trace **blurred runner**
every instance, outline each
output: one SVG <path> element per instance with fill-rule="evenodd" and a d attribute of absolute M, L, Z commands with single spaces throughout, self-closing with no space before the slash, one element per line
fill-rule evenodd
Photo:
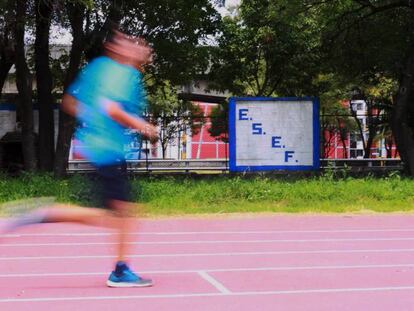
<path fill-rule="evenodd" d="M 62 222 L 73 222 L 91 225 L 106 226 L 117 229 L 118 235 L 117 262 L 107 281 L 107 285 L 111 287 L 143 287 L 152 285 L 152 281 L 139 276 L 132 271 L 126 261 L 128 244 L 126 240 L 133 224 L 131 214 L 136 206 L 131 201 L 130 185 L 127 176 L 124 146 L 129 144 L 131 139 L 130 135 L 125 135 L 125 130 L 129 128 L 138 130 L 141 134 L 154 139 L 157 135 L 156 128 L 147 122 L 141 117 L 146 105 L 146 98 L 142 80 L 142 74 L 144 66 L 152 62 L 152 50 L 143 39 L 128 36 L 118 31 L 114 31 L 112 35 L 104 44 L 104 55 L 93 60 L 82 70 L 74 82 L 66 91 L 63 97 L 61 109 L 67 113 L 75 117 L 80 125 L 75 132 L 75 138 L 80 144 L 81 155 L 95 166 L 97 171 L 105 209 L 60 205 L 54 205 L 48 208 L 43 208 L 19 218 L 11 223 L 10 228 L 15 229 L 21 226 L 39 223 Z"/>

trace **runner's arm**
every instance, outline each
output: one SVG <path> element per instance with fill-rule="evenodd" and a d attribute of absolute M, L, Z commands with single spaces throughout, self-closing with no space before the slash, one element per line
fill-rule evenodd
<path fill-rule="evenodd" d="M 157 129 L 151 124 L 140 118 L 135 117 L 128 113 L 123 110 L 120 105 L 115 102 L 111 102 L 106 105 L 106 110 L 109 116 L 114 120 L 123 126 L 135 129 L 139 131 L 150 138 L 157 138 Z"/>
<path fill-rule="evenodd" d="M 75 117 L 77 113 L 78 103 L 77 99 L 74 97 L 66 93 L 65 93 L 62 99 L 61 108 L 64 112 L 74 117 Z"/>

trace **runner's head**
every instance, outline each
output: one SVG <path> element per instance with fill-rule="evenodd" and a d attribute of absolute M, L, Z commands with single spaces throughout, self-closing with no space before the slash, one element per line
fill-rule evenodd
<path fill-rule="evenodd" d="M 129 36 L 119 31 L 115 30 L 114 29 L 112 37 L 104 43 L 105 53 L 110 57 L 122 63 L 128 64 L 137 68 L 142 71 L 144 66 L 152 62 L 152 57 L 153 51 L 146 40 L 142 38 L 138 37 Z"/>

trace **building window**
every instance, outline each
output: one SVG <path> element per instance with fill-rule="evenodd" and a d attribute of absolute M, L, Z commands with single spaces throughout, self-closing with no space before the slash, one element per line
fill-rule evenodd
<path fill-rule="evenodd" d="M 364 151 L 361 149 L 351 149 L 350 152 L 350 158 L 362 158 L 364 154 Z"/>
<path fill-rule="evenodd" d="M 364 104 L 363 102 L 359 102 L 355 103 L 355 102 L 350 105 L 352 105 L 351 109 L 352 107 L 352 110 L 356 112 L 357 111 L 364 111 Z"/>
<path fill-rule="evenodd" d="M 359 142 L 360 144 L 362 141 L 361 135 L 358 133 L 350 133 L 350 148 L 356 149 Z"/>

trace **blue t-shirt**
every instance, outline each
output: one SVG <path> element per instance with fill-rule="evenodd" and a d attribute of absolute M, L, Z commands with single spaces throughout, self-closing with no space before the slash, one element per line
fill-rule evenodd
<path fill-rule="evenodd" d="M 96 165 L 108 165 L 124 159 L 124 150 L 125 146 L 131 143 L 131 135 L 125 135 L 125 128 L 110 117 L 107 113 L 106 106 L 111 102 L 116 102 L 127 112 L 141 117 L 146 105 L 146 95 L 142 83 L 142 75 L 138 70 L 130 66 L 121 64 L 106 56 L 102 56 L 95 59 L 88 64 L 81 72 L 73 84 L 70 85 L 66 92 L 76 98 L 79 102 L 77 118 L 80 125 L 75 132 L 75 138 L 80 144 L 79 152 L 84 157 Z"/>

